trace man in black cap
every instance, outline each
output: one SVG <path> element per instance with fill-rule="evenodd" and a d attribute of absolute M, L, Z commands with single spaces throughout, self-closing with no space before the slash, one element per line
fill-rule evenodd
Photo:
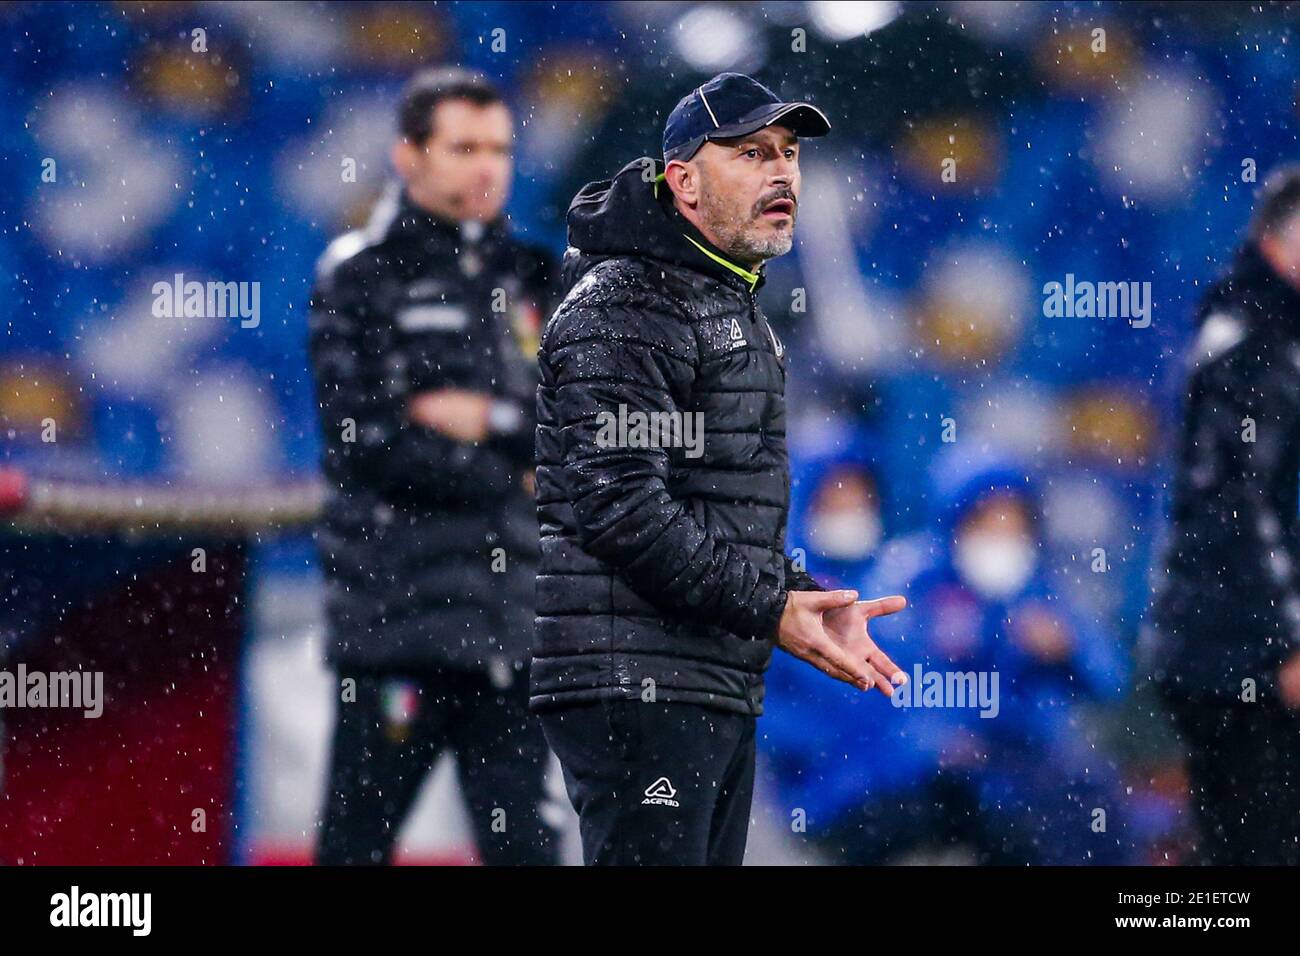
<path fill-rule="evenodd" d="M 857 603 L 855 591 L 825 591 L 783 554 L 789 487 L 784 405 L 784 349 L 756 304 L 764 261 L 790 251 L 799 198 L 799 138 L 825 135 L 830 124 L 816 106 L 785 102 L 749 76 L 722 74 L 683 97 L 668 119 L 663 138 L 664 165 L 647 157 L 580 191 L 570 207 L 565 273 L 570 291 L 543 331 L 538 395 L 537 496 L 543 541 L 530 702 L 561 762 L 569 795 L 579 815 L 587 864 L 738 864 L 743 860 L 754 776 L 755 719 L 762 711 L 765 668 L 777 645 L 845 683 L 890 694 L 903 675 L 869 638 L 866 621 L 903 608 L 901 596 Z"/>

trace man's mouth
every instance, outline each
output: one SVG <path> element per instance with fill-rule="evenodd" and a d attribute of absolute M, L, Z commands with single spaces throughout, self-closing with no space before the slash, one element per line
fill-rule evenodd
<path fill-rule="evenodd" d="M 792 200 L 783 198 L 775 200 L 764 207 L 762 211 L 762 217 L 777 219 L 785 217 L 792 217 L 795 209 L 795 204 Z"/>

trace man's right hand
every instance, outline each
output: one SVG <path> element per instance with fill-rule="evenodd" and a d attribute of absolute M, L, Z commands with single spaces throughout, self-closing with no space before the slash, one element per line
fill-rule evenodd
<path fill-rule="evenodd" d="M 411 398 L 409 413 L 412 421 L 436 430 L 458 442 L 475 443 L 484 441 L 488 435 L 488 423 L 492 397 L 486 393 L 450 388 L 418 393 Z"/>
<path fill-rule="evenodd" d="M 823 621 L 824 612 L 852 605 L 859 595 L 853 590 L 833 591 L 790 591 L 778 628 L 778 645 L 788 653 L 810 664 L 828 675 L 865 691 L 888 681 L 866 660 L 853 655 L 827 634 Z"/>

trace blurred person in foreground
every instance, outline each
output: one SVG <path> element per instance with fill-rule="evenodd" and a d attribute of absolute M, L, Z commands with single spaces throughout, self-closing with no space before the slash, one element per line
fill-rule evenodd
<path fill-rule="evenodd" d="M 399 135 L 390 153 L 402 184 L 383 197 L 365 228 L 334 240 L 319 263 L 311 304 L 310 347 L 321 411 L 328 495 L 319 541 L 327 584 L 328 659 L 341 683 L 318 857 L 320 864 L 390 863 L 395 839 L 427 773 L 444 748 L 453 748 L 480 858 L 488 864 L 555 863 L 555 835 L 539 814 L 548 751 L 539 725 L 527 711 L 527 675 L 538 538 L 531 493 L 536 341 L 552 266 L 543 252 L 512 238 L 503 211 L 512 174 L 512 116 L 496 89 L 479 77 L 450 67 L 419 73 L 403 90 L 398 111 Z"/>
<path fill-rule="evenodd" d="M 1300 864 L 1300 526 L 1296 520 L 1300 489 L 1300 165 L 1278 170 L 1264 182 L 1247 240 L 1223 279 L 1206 294 L 1198 314 L 1199 329 L 1187 359 L 1187 383 L 1181 441 L 1172 489 L 1169 534 L 1162 567 L 1158 568 L 1147 637 L 1153 679 L 1162 690 L 1187 751 L 1191 799 L 1200 829 L 1200 861 L 1218 864 Z"/>
<path fill-rule="evenodd" d="M 791 249 L 800 188 L 799 137 L 825 135 L 830 123 L 808 103 L 785 103 L 751 77 L 727 72 L 685 95 L 666 121 L 662 163 L 649 157 L 630 162 L 611 180 L 584 186 L 569 208 L 568 294 L 543 332 L 538 410 L 538 504 L 543 533 L 531 701 L 561 762 L 570 799 L 578 813 L 586 864 L 741 864 L 746 846 L 755 768 L 755 727 L 764 697 L 764 671 L 777 645 L 858 689 L 891 692 L 901 672 L 867 635 L 867 619 L 902 609 L 903 598 L 856 603 L 856 591 L 824 591 L 784 553 L 789 486 L 784 403 L 784 350 L 756 303 L 764 262 Z"/>
<path fill-rule="evenodd" d="M 954 449 L 936 459 L 930 495 L 934 508 L 932 531 L 906 537 L 908 551 L 927 551 L 929 560 L 906 581 L 886 562 L 876 565 L 863 588 L 904 590 L 917 613 L 899 642 L 914 664 L 911 682 L 888 702 L 845 694 L 805 679 L 774 687 L 772 756 L 782 803 L 806 811 L 808 838 L 834 862 L 874 864 L 915 859 L 992 864 L 1123 862 L 1127 853 L 1122 813 L 1115 813 L 1117 778 L 1110 760 L 1096 747 L 1085 707 L 1119 697 L 1126 680 L 1122 659 L 1115 647 L 1055 590 L 1043 569 L 1040 497 L 1023 464 L 1004 454 L 965 454 Z M 1092 808 L 1109 809 L 1105 832 L 1093 832 Z M 891 632 L 888 620 L 877 628 L 878 637 Z M 784 668 L 785 682 L 802 677 Z"/>

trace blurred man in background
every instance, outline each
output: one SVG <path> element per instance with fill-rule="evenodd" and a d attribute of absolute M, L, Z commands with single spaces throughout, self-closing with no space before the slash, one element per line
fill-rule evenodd
<path fill-rule="evenodd" d="M 810 103 L 786 103 L 750 77 L 729 72 L 713 78 L 680 100 L 663 131 L 664 164 L 645 157 L 579 192 L 568 212 L 573 288 L 545 328 L 538 399 L 538 504 L 544 529 L 532 700 L 561 761 L 570 798 L 579 815 L 587 864 L 741 864 L 746 844 L 755 770 L 755 719 L 762 710 L 764 671 L 776 645 L 860 689 L 890 691 L 898 668 L 869 640 L 866 618 L 900 609 L 903 600 L 854 603 L 856 591 L 825 592 L 784 553 L 789 484 L 784 428 L 784 350 L 755 301 L 763 263 L 791 249 L 800 183 L 798 136 L 824 136 L 830 124 Z M 609 427 L 633 412 L 677 428 L 654 440 Z"/>
<path fill-rule="evenodd" d="M 1247 239 L 1227 274 L 1205 297 L 1198 317 L 1200 329 L 1189 356 L 1185 416 L 1172 495 L 1170 536 L 1151 614 L 1156 658 L 1153 675 L 1165 694 L 1188 751 L 1192 803 L 1198 813 L 1203 861 L 1219 864 L 1300 864 L 1300 526 L 1296 523 L 1300 489 L 1300 167 L 1290 165 L 1265 181 Z"/>
<path fill-rule="evenodd" d="M 537 536 L 531 496 L 536 336 L 550 276 L 545 254 L 512 238 L 502 213 L 512 174 L 512 119 L 498 92 L 487 82 L 458 69 L 421 72 L 404 89 L 392 159 L 403 184 L 382 200 L 365 229 L 337 238 L 321 260 L 311 306 L 311 351 L 321 412 L 329 496 L 319 540 L 327 581 L 328 658 L 342 682 L 318 860 L 323 864 L 389 862 L 397 833 L 430 767 L 445 747 L 453 748 L 480 855 L 486 863 L 553 863 L 553 836 L 539 815 L 547 750 L 540 728 L 526 710 Z"/>

